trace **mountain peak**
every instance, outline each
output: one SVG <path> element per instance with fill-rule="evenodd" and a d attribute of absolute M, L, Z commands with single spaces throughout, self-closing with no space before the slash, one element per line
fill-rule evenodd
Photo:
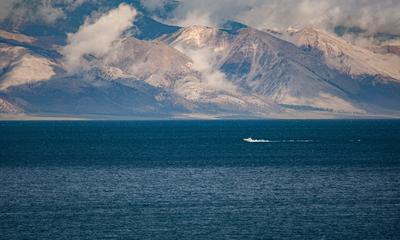
<path fill-rule="evenodd" d="M 350 115 L 380 113 L 398 114 L 400 97 L 400 84 L 395 81 L 399 75 L 400 58 L 390 54 L 379 54 L 354 45 L 335 35 L 316 28 L 292 29 L 282 32 L 256 29 L 230 20 L 218 28 L 198 25 L 182 28 L 164 25 L 143 16 L 134 21 L 139 34 L 123 34 L 115 40 L 106 54 L 95 58 L 85 58 L 87 66 L 77 73 L 66 74 L 61 55 L 48 54 L 55 43 L 53 36 L 35 37 L 0 31 L 0 107 L 0 112 L 17 113 L 21 111 L 28 113 L 47 113 L 56 112 L 71 114 L 147 114 L 151 113 L 173 115 L 182 113 L 211 114 L 230 116 L 237 114 L 266 117 L 271 116 L 294 117 L 307 114 Z M 386 51 L 397 51 L 395 44 Z M 47 44 L 38 45 L 41 40 Z"/>
<path fill-rule="evenodd" d="M 400 71 L 398 67 L 400 64 L 400 58 L 396 56 L 387 56 L 375 53 L 368 49 L 352 44 L 344 39 L 319 29 L 311 27 L 307 27 L 296 32 L 292 32 L 280 37 L 295 44 L 296 45 L 307 50 L 317 50 L 323 55 L 327 64 L 331 67 L 339 70 L 347 74 L 358 76 L 365 74 L 378 75 L 389 77 L 396 81 L 400 81 Z"/>
<path fill-rule="evenodd" d="M 186 27 L 182 29 L 181 34 L 182 35 L 188 35 L 197 38 L 204 37 L 208 37 L 212 34 L 216 32 L 218 30 L 215 28 L 206 26 L 198 25 L 191 25 L 193 26 Z"/>
<path fill-rule="evenodd" d="M 198 25 L 191 25 L 193 26 L 186 27 L 182 29 L 178 32 L 177 33 L 167 37 L 161 40 L 170 43 L 183 43 L 187 45 L 201 48 L 206 46 L 209 43 L 219 38 L 218 35 L 222 33 L 221 32 L 220 30 L 216 28 Z"/>

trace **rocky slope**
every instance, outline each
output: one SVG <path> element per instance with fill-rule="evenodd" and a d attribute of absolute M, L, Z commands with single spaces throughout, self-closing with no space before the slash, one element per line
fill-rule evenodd
<path fill-rule="evenodd" d="M 0 112 L 10 114 L 55 115 L 82 116 L 90 118 L 136 117 L 151 118 L 169 118 L 193 116 L 224 117 L 244 117 L 283 118 L 363 116 L 398 116 L 400 111 L 400 76 L 398 58 L 393 54 L 381 54 L 352 45 L 341 39 L 315 29 L 307 29 L 288 33 L 274 34 L 243 26 L 227 30 L 200 26 L 183 28 L 153 40 L 141 40 L 128 35 L 114 42 L 110 51 L 100 57 L 86 55 L 84 70 L 71 73 L 64 68 L 61 46 L 49 40 L 41 42 L 38 38 L 4 31 L 0 32 Z"/>
<path fill-rule="evenodd" d="M 310 28 L 306 28 L 301 30 L 294 30 L 286 32 L 283 37 L 298 46 L 310 50 L 317 50 L 322 53 L 327 64 L 331 67 L 339 70 L 346 74 L 357 76 L 365 74 L 374 75 L 380 75 L 389 77 L 396 81 L 400 81 L 400 57 L 392 55 L 378 54 L 368 49 L 357 46 L 350 43 L 345 40 L 327 33 L 321 30 Z"/>
<path fill-rule="evenodd" d="M 220 81 L 226 81 L 230 87 L 218 87 L 218 83 L 210 83 L 210 73 L 204 74 L 203 70 L 198 68 L 196 60 L 180 51 L 159 41 L 142 41 L 129 37 L 117 42 L 111 53 L 101 61 L 105 69 L 109 69 L 112 77 L 125 76 L 142 81 L 154 87 L 163 89 L 185 100 L 187 106 L 191 106 L 191 111 L 200 111 L 203 113 L 232 113 L 236 114 L 249 113 L 256 111 L 267 115 L 272 109 L 278 107 L 268 101 L 268 100 L 254 94 L 247 93 L 241 89 L 237 89 L 234 85 L 223 79 Z"/>
<path fill-rule="evenodd" d="M 314 32 L 305 36 L 301 35 L 294 42 L 295 36 L 291 35 L 291 42 L 268 33 L 249 28 L 240 29 L 236 31 L 224 31 L 207 27 L 193 26 L 182 30 L 171 36 L 160 39 L 183 52 L 203 51 L 207 50 L 213 60 L 212 64 L 232 82 L 239 87 L 261 95 L 286 108 L 308 111 L 313 110 L 341 113 L 349 113 L 386 112 L 387 109 L 396 111 L 400 109 L 393 104 L 399 99 L 399 94 L 394 92 L 386 97 L 383 89 L 389 86 L 398 89 L 397 76 L 398 71 L 396 58 L 387 59 L 383 56 L 356 47 L 352 49 L 350 45 L 331 37 L 337 41 L 326 41 L 326 35 L 322 38 L 317 38 L 317 43 L 311 41 Z M 373 103 L 367 99 L 369 94 L 381 100 Z M 336 66 L 337 61 L 342 65 Z M 379 73 L 382 77 L 376 77 Z M 376 89 L 371 85 L 377 85 Z M 370 59 L 371 55 L 376 58 Z M 344 50 L 348 50 L 349 54 Z"/>

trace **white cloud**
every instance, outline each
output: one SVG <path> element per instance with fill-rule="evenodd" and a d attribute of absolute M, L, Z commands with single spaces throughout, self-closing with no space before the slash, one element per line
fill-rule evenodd
<path fill-rule="evenodd" d="M 204 84 L 211 89 L 222 91 L 234 92 L 236 88 L 232 83 L 227 80 L 225 74 L 218 69 L 217 64 L 216 55 L 212 50 L 207 48 L 195 49 L 190 48 L 178 45 L 174 47 L 182 52 L 192 60 L 192 69 L 199 72 L 201 75 L 201 79 Z"/>
<path fill-rule="evenodd" d="M 177 8 L 170 15 L 169 22 L 186 26 L 195 24 L 200 25 L 215 26 L 227 20 L 236 20 L 258 28 L 269 28 L 279 30 L 285 29 L 290 26 L 294 27 L 315 26 L 331 31 L 337 24 L 351 27 L 356 26 L 365 29 L 371 34 L 379 32 L 400 35 L 400 0 L 394 0 L 278 0 L 180 0 Z M 51 23 L 58 19 L 66 17 L 73 9 L 85 2 L 90 1 L 100 6 L 107 2 L 105 0 L 0 0 L 0 21 L 7 18 L 17 23 L 32 21 L 41 21 L 47 23 Z M 165 5 L 171 5 L 172 0 L 140 0 L 141 4 L 148 9 L 158 12 L 163 10 Z"/>
<path fill-rule="evenodd" d="M 217 25 L 227 20 L 236 20 L 258 28 L 270 28 L 278 30 L 282 30 L 291 26 L 296 27 L 313 26 L 331 30 L 338 25 L 350 26 L 351 27 L 356 26 L 365 29 L 371 34 L 379 32 L 394 34 L 400 34 L 400 0 L 327 0 L 323 1 L 319 0 L 249 0 L 245 1 L 241 0 L 181 0 L 178 8 L 176 8 L 170 20 L 173 22 L 184 23 L 189 20 L 193 19 L 193 11 L 198 16 L 207 16 L 212 23 L 211 25 Z M 165 0 L 151 0 L 152 9 L 156 8 L 157 4 L 161 5 L 165 4 Z"/>
<path fill-rule="evenodd" d="M 205 12 L 200 12 L 193 10 L 195 11 L 189 11 L 184 18 L 180 19 L 174 19 L 176 20 L 172 23 L 177 25 L 186 27 L 195 25 L 208 26 L 215 26 L 215 24 L 211 21 L 209 13 Z"/>
<path fill-rule="evenodd" d="M 4 0 L 0 1 L 0 20 L 3 20 L 10 16 L 12 13 L 12 11 L 14 4 L 15 1 L 13 0 Z"/>
<path fill-rule="evenodd" d="M 119 39 L 124 31 L 133 25 L 134 19 L 137 13 L 133 7 L 122 3 L 118 8 L 111 10 L 97 19 L 89 19 L 81 26 L 77 32 L 68 36 L 68 45 L 64 47 L 62 51 L 65 58 L 64 60 L 65 66 L 68 71 L 78 71 L 83 65 L 83 56 L 90 54 L 96 57 L 104 57 L 110 50 L 114 42 Z"/>
<path fill-rule="evenodd" d="M 85 2 L 91 0 L 33 0 L 29 1 L 23 0 L 0 0 L 0 21 L 7 19 L 10 20 L 16 24 L 19 24 L 27 22 L 37 22 L 52 23 L 61 18 L 64 18 L 66 15 L 65 10 L 71 11 Z"/>
<path fill-rule="evenodd" d="M 39 8 L 37 13 L 41 16 L 42 16 L 43 21 L 47 23 L 52 23 L 56 21 L 58 19 L 65 17 L 64 11 L 62 9 L 53 7 L 49 4 L 47 4 L 40 8 Z"/>

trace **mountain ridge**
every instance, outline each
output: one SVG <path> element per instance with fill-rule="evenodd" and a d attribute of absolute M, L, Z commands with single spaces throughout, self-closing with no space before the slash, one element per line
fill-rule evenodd
<path fill-rule="evenodd" d="M 254 118 L 317 118 L 389 116 L 399 117 L 400 108 L 397 103 L 400 99 L 400 72 L 395 67 L 400 61 L 394 56 L 388 56 L 355 46 L 327 33 L 309 28 L 293 32 L 279 33 L 258 30 L 238 23 L 231 23 L 226 29 L 198 26 L 162 28 L 150 37 L 138 39 L 128 32 L 120 39 L 114 42 L 110 51 L 102 57 L 85 56 L 86 69 L 71 75 L 63 66 L 62 45 L 50 38 L 44 39 L 0 30 L 0 112 L 10 114 L 43 115 L 94 116 L 98 118 L 122 117 L 181 118 L 192 116 L 204 116 L 222 118 Z M 365 64 L 367 58 L 373 62 Z"/>

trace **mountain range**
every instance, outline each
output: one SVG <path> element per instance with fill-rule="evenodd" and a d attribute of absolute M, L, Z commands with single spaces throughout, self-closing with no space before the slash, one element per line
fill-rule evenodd
<path fill-rule="evenodd" d="M 314 28 L 295 29 L 279 32 L 266 29 L 256 29 L 237 22 L 228 22 L 219 27 L 197 26 L 182 27 L 166 25 L 153 19 L 142 12 L 138 14 L 131 27 L 115 40 L 105 54 L 84 54 L 78 70 L 71 71 L 65 61 L 67 48 L 70 38 L 67 33 L 79 31 L 81 23 L 65 21 L 57 27 L 39 26 L 11 26 L 1 23 L 0 38 L 0 118 L 22 118 L 45 117 L 99 119 L 220 118 L 347 118 L 400 117 L 400 44 L 393 40 L 390 44 L 365 47 L 354 44 L 335 34 Z M 86 12 L 82 11 L 79 19 L 84 19 Z"/>

